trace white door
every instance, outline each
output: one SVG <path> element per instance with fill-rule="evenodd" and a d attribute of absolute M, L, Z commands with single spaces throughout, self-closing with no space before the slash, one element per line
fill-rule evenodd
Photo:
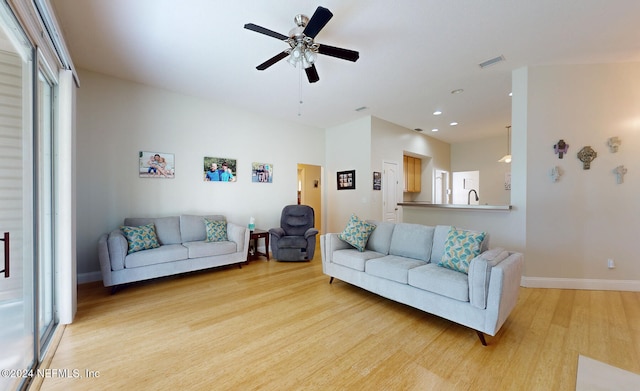
<path fill-rule="evenodd" d="M 383 194 L 383 215 L 384 221 L 397 222 L 398 220 L 398 203 L 400 198 L 399 195 L 399 179 L 398 164 L 396 163 L 384 161 L 383 166 L 382 186 Z"/>
<path fill-rule="evenodd" d="M 449 204 L 449 174 L 447 171 L 439 170 L 435 170 L 434 187 L 434 191 L 433 204 Z"/>
<path fill-rule="evenodd" d="M 479 171 L 467 171 L 463 172 L 453 172 L 452 177 L 453 198 L 452 203 L 454 204 L 473 205 L 477 205 L 481 202 L 478 200 L 480 196 Z"/>

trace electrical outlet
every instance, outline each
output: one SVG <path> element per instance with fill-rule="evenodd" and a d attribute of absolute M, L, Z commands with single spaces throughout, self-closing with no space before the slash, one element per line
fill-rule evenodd
<path fill-rule="evenodd" d="M 608 259 L 607 262 L 607 266 L 610 270 L 611 269 L 615 268 L 615 263 L 613 259 Z"/>

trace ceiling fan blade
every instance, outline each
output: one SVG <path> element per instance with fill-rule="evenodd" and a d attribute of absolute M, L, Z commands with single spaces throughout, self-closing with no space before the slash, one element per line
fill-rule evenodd
<path fill-rule="evenodd" d="M 310 67 L 305 69 L 309 83 L 314 83 L 320 80 L 319 79 L 319 78 L 315 65 L 313 65 Z"/>
<path fill-rule="evenodd" d="M 350 61 L 354 62 L 359 59 L 359 53 L 356 51 L 331 46 L 327 45 L 319 44 L 318 53 Z"/>
<path fill-rule="evenodd" d="M 319 6 L 316 10 L 307 24 L 303 32 L 307 36 L 313 38 L 319 33 L 333 16 L 333 15 L 329 9 Z"/>
<path fill-rule="evenodd" d="M 280 53 L 269 59 L 263 63 L 257 66 L 256 69 L 261 71 L 266 69 L 273 65 L 279 61 L 287 57 L 290 54 L 286 51 L 284 51 Z"/>
<path fill-rule="evenodd" d="M 244 24 L 244 28 L 253 31 L 281 40 L 287 40 L 289 37 L 260 26 L 256 25 L 252 23 Z"/>

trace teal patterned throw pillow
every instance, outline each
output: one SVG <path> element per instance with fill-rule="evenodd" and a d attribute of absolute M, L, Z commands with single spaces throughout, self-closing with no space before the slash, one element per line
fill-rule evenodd
<path fill-rule="evenodd" d="M 160 246 L 157 237 L 154 224 L 151 223 L 146 225 L 136 227 L 128 226 L 122 226 L 119 228 L 123 231 L 128 243 L 128 254 L 143 250 L 156 248 Z"/>
<path fill-rule="evenodd" d="M 486 232 L 480 232 L 461 230 L 452 227 L 449 231 L 442 258 L 438 265 L 444 267 L 467 274 L 469 269 L 469 265 L 472 259 L 479 255 L 481 251 L 481 244 L 486 236 Z"/>
<path fill-rule="evenodd" d="M 206 235 L 206 242 L 213 242 L 226 241 L 228 240 L 227 233 L 227 222 L 223 220 L 213 220 L 205 219 Z"/>
<path fill-rule="evenodd" d="M 363 252 L 370 235 L 376 227 L 376 226 L 360 219 L 353 213 L 343 232 L 338 235 L 340 239 L 350 244 L 361 252 Z"/>

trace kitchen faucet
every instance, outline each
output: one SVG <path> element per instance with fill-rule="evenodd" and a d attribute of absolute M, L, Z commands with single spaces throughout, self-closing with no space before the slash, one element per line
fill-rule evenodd
<path fill-rule="evenodd" d="M 468 193 L 468 200 L 467 204 L 470 205 L 470 199 L 472 191 L 474 194 L 475 192 L 475 201 L 479 201 L 479 197 L 477 191 L 475 189 L 471 189 Z"/>

